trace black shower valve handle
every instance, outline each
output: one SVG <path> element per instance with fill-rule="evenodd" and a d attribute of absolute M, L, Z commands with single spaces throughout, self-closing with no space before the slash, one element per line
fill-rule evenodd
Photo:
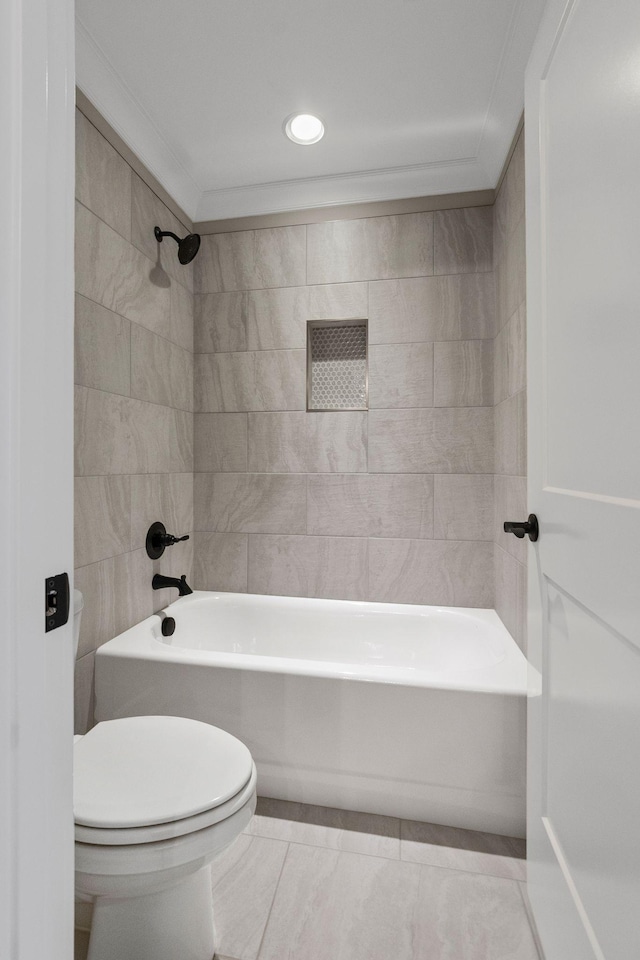
<path fill-rule="evenodd" d="M 177 537 L 167 532 L 163 523 L 158 521 L 153 523 L 148 530 L 145 543 L 147 554 L 151 559 L 158 559 L 164 552 L 167 547 L 179 542 L 184 541 L 189 539 L 189 535 Z"/>

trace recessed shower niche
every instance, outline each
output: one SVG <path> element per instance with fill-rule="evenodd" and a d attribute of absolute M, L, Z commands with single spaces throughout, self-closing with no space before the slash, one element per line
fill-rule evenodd
<path fill-rule="evenodd" d="M 307 411 L 360 411 L 368 409 L 368 368 L 367 319 L 354 319 L 350 320 L 328 320 L 310 321 L 307 325 Z"/>

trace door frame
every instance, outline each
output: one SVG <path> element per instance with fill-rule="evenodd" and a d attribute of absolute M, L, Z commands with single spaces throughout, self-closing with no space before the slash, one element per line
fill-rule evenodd
<path fill-rule="evenodd" d="M 0 956 L 18 960 L 69 960 L 73 955 L 73 817 L 72 794 L 73 671 L 74 660 L 72 616 L 66 626 L 45 633 L 44 603 L 45 577 L 65 571 L 73 574 L 73 248 L 74 158 L 74 5 L 72 0 L 10 0 L 0 5 L 0 122 L 5 138 L 0 157 L 0 279 L 2 346 L 0 357 L 0 599 L 3 618 L 0 637 Z"/>

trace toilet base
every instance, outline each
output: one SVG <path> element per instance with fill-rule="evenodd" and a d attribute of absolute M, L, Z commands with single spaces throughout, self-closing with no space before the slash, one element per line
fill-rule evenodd
<path fill-rule="evenodd" d="M 150 895 L 126 898 L 97 897 L 94 902 L 93 915 L 87 960 L 203 960 L 212 960 L 215 952 L 211 876 L 211 867 L 207 865 L 169 888 Z"/>

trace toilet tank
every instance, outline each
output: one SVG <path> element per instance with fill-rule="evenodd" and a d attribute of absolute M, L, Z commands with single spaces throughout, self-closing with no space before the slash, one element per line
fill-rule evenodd
<path fill-rule="evenodd" d="M 78 590 L 74 588 L 73 595 L 74 632 L 74 658 L 77 657 L 78 647 L 79 643 L 80 627 L 84 602 L 82 593 Z"/>

